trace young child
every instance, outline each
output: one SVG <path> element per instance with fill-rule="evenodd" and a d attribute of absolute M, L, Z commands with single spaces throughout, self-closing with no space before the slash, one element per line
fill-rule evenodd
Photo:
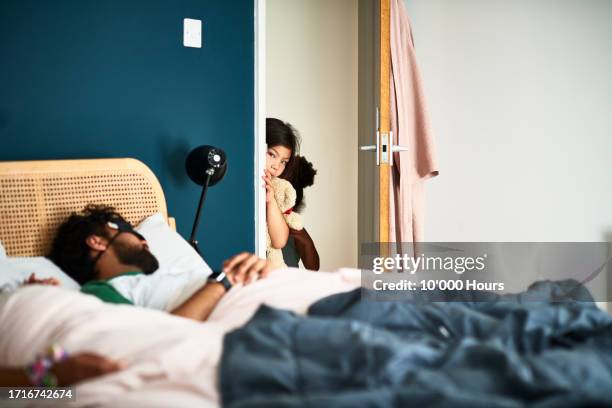
<path fill-rule="evenodd" d="M 266 159 L 266 166 L 263 177 L 266 194 L 266 218 L 271 248 L 278 249 L 285 248 L 291 235 L 293 243 L 305 267 L 309 269 L 319 270 L 319 261 L 314 244 L 305 230 L 291 230 L 287 224 L 284 212 L 298 211 L 302 208 L 303 191 L 305 187 L 313 184 L 316 171 L 308 161 L 296 154 L 299 147 L 299 140 L 296 130 L 289 124 L 278 119 L 268 118 L 266 122 L 266 142 L 267 146 Z M 296 200 L 294 208 L 282 212 L 274 196 L 273 179 L 280 177 L 288 180 L 294 188 L 296 193 Z M 295 263 L 289 266 L 297 266 Z"/>

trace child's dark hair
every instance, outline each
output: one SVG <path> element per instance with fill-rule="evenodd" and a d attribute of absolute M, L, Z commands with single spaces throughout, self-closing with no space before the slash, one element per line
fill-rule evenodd
<path fill-rule="evenodd" d="M 317 172 L 309 161 L 299 155 L 300 141 L 300 137 L 297 131 L 291 124 L 275 118 L 266 118 L 266 143 L 268 147 L 281 146 L 288 148 L 291 152 L 291 156 L 287 165 L 280 177 L 289 181 L 296 191 L 296 202 L 293 210 L 297 212 L 301 211 L 304 207 L 303 198 L 303 190 L 314 183 L 314 178 Z"/>
<path fill-rule="evenodd" d="M 303 156 L 296 155 L 293 160 L 289 162 L 281 177 L 289 181 L 296 191 L 296 202 L 293 210 L 299 212 L 304 208 L 303 195 L 303 189 L 314 184 L 314 178 L 317 172 L 314 168 L 311 162 L 310 162 Z"/>
<path fill-rule="evenodd" d="M 291 152 L 291 156 L 290 161 L 299 153 L 300 139 L 298 132 L 292 125 L 275 118 L 266 118 L 266 144 L 268 147 L 281 146 L 288 148 Z"/>

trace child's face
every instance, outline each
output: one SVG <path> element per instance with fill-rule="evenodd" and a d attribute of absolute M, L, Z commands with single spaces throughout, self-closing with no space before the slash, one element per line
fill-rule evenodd
<path fill-rule="evenodd" d="M 272 147 L 268 147 L 266 157 L 266 168 L 273 177 L 277 177 L 281 175 L 285 168 L 291 156 L 291 150 L 283 146 L 274 146 Z"/>

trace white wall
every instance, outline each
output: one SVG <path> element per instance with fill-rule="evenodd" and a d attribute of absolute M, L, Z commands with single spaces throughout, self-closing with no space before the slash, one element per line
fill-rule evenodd
<path fill-rule="evenodd" d="M 314 186 L 305 189 L 306 207 L 303 213 L 305 224 L 320 253 L 322 270 L 357 264 L 357 36 L 357 0 L 268 0 L 266 7 L 266 45 L 267 49 L 266 66 L 267 116 L 280 118 L 293 124 L 303 136 L 301 153 L 313 162 L 318 171 Z"/>
<path fill-rule="evenodd" d="M 439 155 L 440 176 L 428 182 L 425 236 L 428 241 L 592 241 L 612 240 L 612 41 L 612 0 L 406 0 L 434 127 Z"/>

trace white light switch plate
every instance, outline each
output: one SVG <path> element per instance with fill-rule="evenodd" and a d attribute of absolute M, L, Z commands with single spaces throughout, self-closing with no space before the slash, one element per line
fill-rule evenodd
<path fill-rule="evenodd" d="M 183 45 L 186 47 L 202 48 L 202 22 L 201 20 L 185 18 L 184 21 L 184 32 Z"/>

